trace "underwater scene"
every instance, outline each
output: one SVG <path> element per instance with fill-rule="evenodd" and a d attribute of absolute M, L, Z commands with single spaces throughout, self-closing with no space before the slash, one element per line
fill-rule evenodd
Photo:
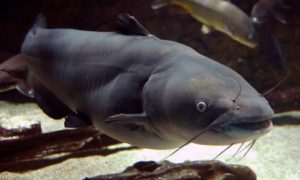
<path fill-rule="evenodd" d="M 190 179 L 213 180 L 217 179 L 244 180 L 300 180 L 300 54 L 300 10 L 300 2 L 295 0 L 138 0 L 2 0 L 0 4 L 0 180 L 29 179 Z"/>

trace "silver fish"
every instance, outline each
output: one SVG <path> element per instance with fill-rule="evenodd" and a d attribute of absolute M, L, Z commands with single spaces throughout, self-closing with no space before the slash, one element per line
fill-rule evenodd
<path fill-rule="evenodd" d="M 257 45 L 255 28 L 252 23 L 251 18 L 240 9 L 233 4 L 227 1 L 223 0 L 155 0 L 152 6 L 153 9 L 157 9 L 165 6 L 170 4 L 174 4 L 179 6 L 186 10 L 190 15 L 200 22 L 204 24 L 202 30 L 206 32 L 211 31 L 208 29 L 213 29 L 224 33 L 236 41 L 248 47 L 253 48 Z"/>

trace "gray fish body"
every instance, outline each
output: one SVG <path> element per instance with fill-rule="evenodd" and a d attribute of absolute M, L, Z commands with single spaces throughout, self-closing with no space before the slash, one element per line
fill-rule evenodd
<path fill-rule="evenodd" d="M 95 125 L 103 132 L 119 140 L 127 142 L 129 138 L 133 139 L 131 136 L 135 136 L 134 141 L 129 143 L 142 146 L 143 139 L 148 139 L 147 144 L 151 143 L 148 133 L 144 137 L 141 132 L 133 131 L 126 132 L 128 128 L 111 128 L 105 124 L 105 118 L 118 113 L 139 113 L 143 112 L 143 89 L 151 75 L 157 69 L 159 65 L 166 62 L 162 62 L 162 56 L 175 50 L 168 46 L 173 43 L 149 37 L 137 36 L 126 36 L 115 33 L 105 32 L 89 32 L 85 31 L 54 29 L 56 30 L 39 29 L 36 36 L 29 34 L 22 46 L 22 53 L 29 56 L 28 61 L 29 66 L 44 85 L 58 96 L 69 108 L 75 112 L 82 112 L 89 115 Z M 168 142 L 155 137 L 158 132 L 154 132 L 153 144 L 158 147 L 169 146 Z M 182 47 L 191 51 L 192 50 L 182 45 Z M 85 48 L 87 41 L 90 45 Z M 156 92 L 158 96 L 160 92 Z"/>
<path fill-rule="evenodd" d="M 152 7 L 154 9 L 160 8 L 169 4 L 174 4 L 179 6 L 185 9 L 193 17 L 200 22 L 209 27 L 218 31 L 222 32 L 226 34 L 233 39 L 249 47 L 254 48 L 257 44 L 255 34 L 255 30 L 250 17 L 240 9 L 229 1 L 219 0 L 155 0 Z"/>
<path fill-rule="evenodd" d="M 255 122 L 265 120 L 274 114 L 264 98 L 259 95 L 256 90 L 234 71 L 210 59 L 199 54 L 187 46 L 171 41 L 162 40 L 152 36 L 131 36 L 110 32 L 94 32 L 69 29 L 49 29 L 37 28 L 34 33 L 29 32 L 22 46 L 22 54 L 25 54 L 29 68 L 39 80 L 67 106 L 73 111 L 82 113 L 88 116 L 99 130 L 116 139 L 141 147 L 160 149 L 164 149 L 177 147 L 190 139 L 220 116 L 224 117 L 222 123 L 195 140 L 194 143 L 221 145 L 242 142 L 255 139 L 269 131 L 271 126 L 254 129 L 241 129 L 227 125 L 233 123 Z M 194 105 L 203 100 L 207 105 L 207 112 L 198 112 Z M 117 123 L 107 123 L 106 119 L 117 116 Z M 236 104 L 231 101 L 238 95 Z M 236 110 L 238 104 L 240 108 Z"/>

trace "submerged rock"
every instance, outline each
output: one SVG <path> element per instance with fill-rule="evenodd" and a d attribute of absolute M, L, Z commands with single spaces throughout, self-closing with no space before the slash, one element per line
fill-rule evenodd
<path fill-rule="evenodd" d="M 24 116 L 15 116 L 11 118 L 6 117 L 9 115 L 2 113 L 0 115 L 0 141 L 4 139 L 14 138 L 32 135 L 39 134 L 41 134 L 42 131 L 40 122 L 31 120 L 29 120 Z"/>
<path fill-rule="evenodd" d="M 31 128 L 25 129 L 24 128 L 18 129 L 5 129 L 5 132 L 0 126 L 0 134 L 16 134 L 17 138 L 11 139 L 0 140 L 0 147 L 1 151 L 0 156 L 0 172 L 6 171 L 19 172 L 37 169 L 53 164 L 58 163 L 66 159 L 73 157 L 80 157 L 89 155 L 98 154 L 105 156 L 124 149 L 118 149 L 110 150 L 105 148 L 108 146 L 120 143 L 119 142 L 101 133 L 92 127 L 81 128 L 77 129 L 68 129 L 45 133 L 33 133 L 36 128 L 32 126 Z M 40 131 L 42 129 L 38 126 Z"/>

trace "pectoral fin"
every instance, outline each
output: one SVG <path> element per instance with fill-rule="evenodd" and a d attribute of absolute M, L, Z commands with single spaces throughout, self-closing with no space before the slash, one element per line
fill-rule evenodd
<path fill-rule="evenodd" d="M 143 125 L 146 124 L 148 118 L 146 114 L 147 113 L 131 114 L 125 114 L 121 113 L 123 114 L 119 114 L 113 115 L 111 116 L 106 119 L 106 123 L 111 124 L 126 124 L 130 123 L 139 125 Z"/>
<path fill-rule="evenodd" d="M 146 114 L 147 113 L 141 113 L 139 114 L 118 114 L 111 116 L 106 119 L 106 123 L 112 125 L 120 126 L 124 126 L 128 127 L 132 130 L 136 130 L 137 128 L 142 126 L 146 126 L 147 122 L 148 122 L 148 118 Z"/>

